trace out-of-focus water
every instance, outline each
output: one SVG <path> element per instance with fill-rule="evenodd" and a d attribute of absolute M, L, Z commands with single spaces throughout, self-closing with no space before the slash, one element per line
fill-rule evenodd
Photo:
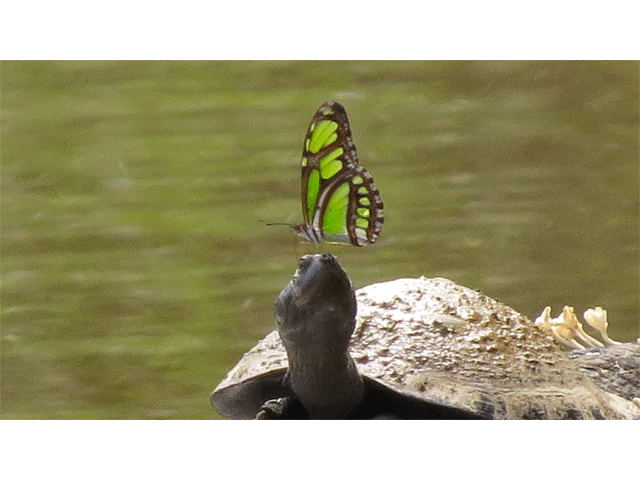
<path fill-rule="evenodd" d="M 385 223 L 378 243 L 370 248 L 324 245 L 319 250 L 336 254 L 357 287 L 400 277 L 441 276 L 482 292 L 534 318 L 548 304 L 556 315 L 566 303 L 580 312 L 599 304 L 608 310 L 611 337 L 628 341 L 639 335 L 639 63 L 628 62 L 2 62 L 1 212 L 2 256 L 2 418 L 218 418 L 208 404 L 209 393 L 246 350 L 273 328 L 272 303 L 293 274 L 300 254 L 316 251 L 312 246 L 301 247 L 288 227 L 266 227 L 264 223 L 301 221 L 299 160 L 304 134 L 315 110 L 323 101 L 334 99 L 346 106 L 362 165 L 372 173 L 385 204 Z"/>

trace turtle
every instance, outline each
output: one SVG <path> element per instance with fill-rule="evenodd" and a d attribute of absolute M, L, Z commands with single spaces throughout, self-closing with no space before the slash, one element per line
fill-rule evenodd
<path fill-rule="evenodd" d="M 370 285 L 354 291 L 348 276 L 334 255 L 324 253 L 302 256 L 292 279 L 276 299 L 275 310 L 277 328 L 243 356 L 211 394 L 210 403 L 222 417 L 248 419 L 584 419 L 634 418 L 640 415 L 640 407 L 629 399 L 603 389 L 582 371 L 579 363 L 564 352 L 551 336 L 515 310 L 480 293 L 443 278 L 399 279 Z"/>

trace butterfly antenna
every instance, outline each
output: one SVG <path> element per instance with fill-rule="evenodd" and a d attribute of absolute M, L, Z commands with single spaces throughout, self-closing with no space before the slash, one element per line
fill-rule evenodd
<path fill-rule="evenodd" d="M 277 222 L 264 222 L 266 226 L 270 226 L 281 225 L 292 227 L 293 225 L 293 224 Z M 259 222 L 263 222 L 262 220 Z"/>

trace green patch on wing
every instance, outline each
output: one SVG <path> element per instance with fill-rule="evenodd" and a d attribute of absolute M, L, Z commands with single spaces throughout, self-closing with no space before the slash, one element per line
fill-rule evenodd
<path fill-rule="evenodd" d="M 338 124 L 330 120 L 322 120 L 315 124 L 312 128 L 311 136 L 308 145 L 308 149 L 311 153 L 315 154 L 322 148 L 333 143 L 337 140 L 337 135 L 336 131 L 338 128 Z"/>
<path fill-rule="evenodd" d="M 322 229 L 326 234 L 331 235 L 341 234 L 346 232 L 346 224 L 347 208 L 349 201 L 349 195 L 350 187 L 348 183 L 344 183 L 335 191 L 328 201 L 327 210 L 326 210 L 322 224 Z"/>
<path fill-rule="evenodd" d="M 318 170 L 313 170 L 309 175 L 307 186 L 307 196 L 306 200 L 308 216 L 309 219 L 313 219 L 314 213 L 316 206 L 320 185 L 320 175 Z"/>
<path fill-rule="evenodd" d="M 332 177 L 341 170 L 343 165 L 342 161 L 335 159 L 344 153 L 344 148 L 337 148 L 326 156 L 321 159 L 319 163 L 320 172 L 322 179 L 327 179 Z"/>

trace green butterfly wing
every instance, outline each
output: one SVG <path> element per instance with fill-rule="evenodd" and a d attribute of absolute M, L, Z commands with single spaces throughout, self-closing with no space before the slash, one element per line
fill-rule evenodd
<path fill-rule="evenodd" d="M 350 243 L 357 246 L 372 244 L 376 241 L 384 221 L 382 212 L 383 202 L 370 174 L 363 168 L 359 166 L 356 150 L 352 138 L 347 115 L 343 106 L 335 102 L 326 102 L 316 111 L 305 137 L 302 160 L 302 206 L 304 223 L 293 227 L 295 232 L 307 241 L 319 243 L 323 240 L 338 243 Z"/>

